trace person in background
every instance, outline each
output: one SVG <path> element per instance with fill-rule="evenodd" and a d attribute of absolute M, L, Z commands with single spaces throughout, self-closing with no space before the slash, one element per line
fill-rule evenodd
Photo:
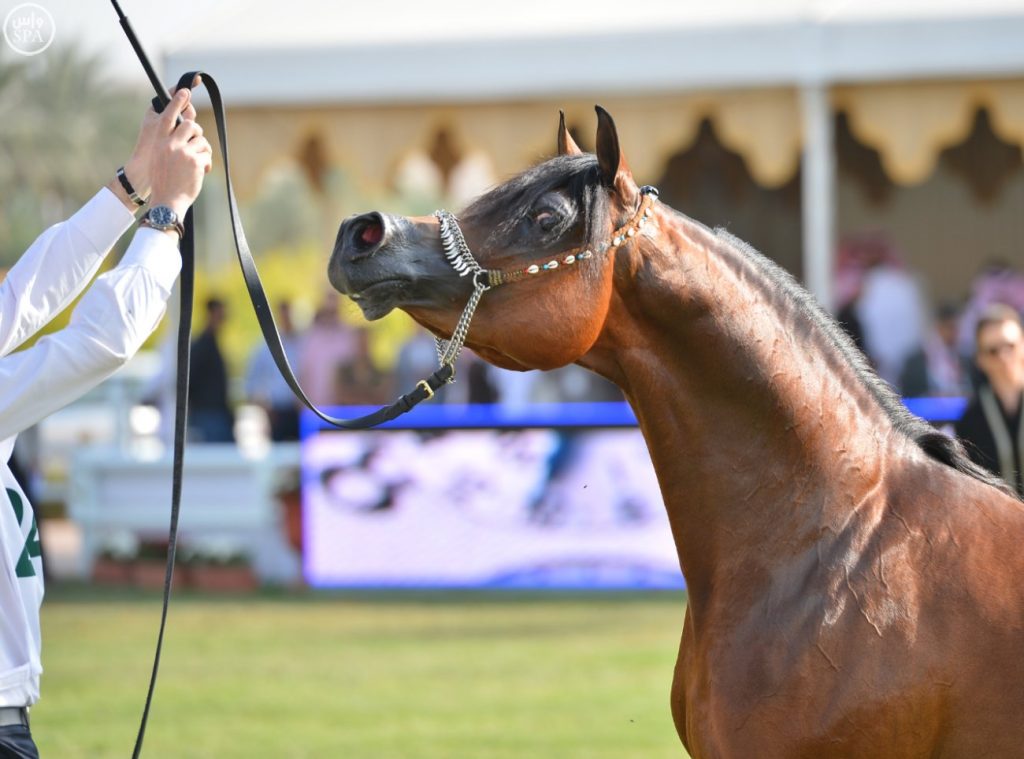
<path fill-rule="evenodd" d="M 1024 395 L 1024 333 L 1019 313 L 1013 308 L 1004 304 L 994 304 L 979 315 L 975 331 L 975 359 L 983 377 L 965 412 L 955 426 L 956 435 L 963 443 L 972 460 L 1001 477 L 1019 494 L 1024 494 L 1024 463 L 1021 458 L 1022 442 L 1021 408 Z"/>
<path fill-rule="evenodd" d="M 900 391 L 906 397 L 935 396 L 962 396 L 970 393 L 972 385 L 970 362 L 958 352 L 958 343 L 960 310 L 954 302 L 942 303 L 935 311 L 933 323 L 926 335 L 921 347 L 909 356 L 900 375 Z"/>
<path fill-rule="evenodd" d="M 206 321 L 203 331 L 192 341 L 189 380 L 190 385 L 188 423 L 190 439 L 200 442 L 213 443 L 234 442 L 234 415 L 228 400 L 228 377 L 227 368 L 218 341 L 218 335 L 227 319 L 226 303 L 214 296 L 206 302 Z"/>
<path fill-rule="evenodd" d="M 865 344 L 864 334 L 859 317 L 857 316 L 858 294 L 855 299 L 849 302 L 839 309 L 835 316 L 836 320 L 841 328 L 850 338 L 858 349 L 867 356 Z"/>
<path fill-rule="evenodd" d="M 354 333 L 356 349 L 351 358 L 338 364 L 334 394 L 344 405 L 381 405 L 389 403 L 393 400 L 392 377 L 378 370 L 371 357 L 369 343 L 369 332 L 365 329 L 356 329 Z"/>
<path fill-rule="evenodd" d="M 463 359 L 461 367 L 467 382 L 467 397 L 466 402 L 472 404 L 493 404 L 498 402 L 500 398 L 498 389 L 491 376 L 490 365 L 470 350 L 465 350 L 462 355 Z"/>
<path fill-rule="evenodd" d="M 571 364 L 553 370 L 538 372 L 537 380 L 532 390 L 531 397 L 532 402 L 574 403 L 589 402 L 617 402 L 623 400 L 623 396 L 618 387 L 602 377 L 575 364 Z"/>
<path fill-rule="evenodd" d="M 271 441 L 280 442 L 299 440 L 299 414 L 298 401 L 280 372 L 266 343 L 261 341 L 251 355 L 246 377 L 246 394 L 249 399 L 263 408 L 268 418 Z M 302 335 L 294 327 L 291 305 L 288 301 L 280 301 L 277 305 L 277 316 L 276 321 L 286 357 L 293 368 L 297 367 L 301 354 Z"/>
<path fill-rule="evenodd" d="M 856 316 L 862 331 L 865 351 L 880 376 L 893 385 L 898 385 L 900 372 L 907 358 L 922 342 L 924 337 L 927 308 L 918 283 L 905 266 L 895 246 L 884 237 L 880 236 L 867 245 L 866 266 L 856 307 Z"/>
<path fill-rule="evenodd" d="M 900 372 L 909 355 L 920 346 L 923 339 L 927 310 L 919 285 L 905 265 L 899 249 L 886 234 L 876 231 L 850 235 L 841 242 L 837 252 L 835 283 L 837 320 L 867 357 L 880 376 L 894 386 L 898 384 Z"/>
<path fill-rule="evenodd" d="M 344 366 L 355 359 L 359 350 L 358 337 L 354 329 L 341 321 L 339 314 L 339 297 L 335 291 L 325 292 L 323 300 L 317 309 L 312 323 L 305 333 L 298 368 L 297 377 L 308 398 L 316 405 L 332 406 L 348 403 L 339 393 L 340 387 L 339 377 Z"/>
<path fill-rule="evenodd" d="M 961 354 L 967 356 L 973 355 L 975 351 L 974 341 L 977 321 L 990 305 L 997 304 L 1005 304 L 1024 314 L 1024 274 L 1005 261 L 994 259 L 986 263 L 971 282 L 970 292 L 961 317 L 958 343 Z"/>
<path fill-rule="evenodd" d="M 86 393 L 128 361 L 159 324 L 180 269 L 181 220 L 200 192 L 204 174 L 210 170 L 212 151 L 196 121 L 188 88 L 177 92 L 162 114 L 147 110 L 133 154 L 117 175 L 71 218 L 48 229 L 27 250 L 0 284 L 0 474 L 4 486 L 0 496 L 0 679 L 0 758 L 38 759 L 38 751 L 30 730 L 28 709 L 39 700 L 41 668 L 40 610 L 44 589 L 37 521 L 30 501 L 7 467 L 17 434 Z M 149 197 L 149 208 L 119 264 L 89 284 L 117 240 L 136 222 L 135 213 Z M 44 336 L 25 350 L 16 351 L 87 288 L 66 328 Z"/>

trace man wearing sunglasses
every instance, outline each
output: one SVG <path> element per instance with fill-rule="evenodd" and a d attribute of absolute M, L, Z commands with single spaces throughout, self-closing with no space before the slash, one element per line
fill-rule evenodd
<path fill-rule="evenodd" d="M 1021 423 L 1022 397 L 1024 393 L 1024 332 L 1020 316 L 1015 309 L 1007 305 L 995 304 L 982 313 L 975 328 L 976 344 L 975 360 L 983 377 L 964 414 L 955 427 L 957 437 L 963 441 L 969 455 L 975 462 L 1000 476 L 1019 494 L 1024 494 L 1024 439 L 1024 427 Z"/>

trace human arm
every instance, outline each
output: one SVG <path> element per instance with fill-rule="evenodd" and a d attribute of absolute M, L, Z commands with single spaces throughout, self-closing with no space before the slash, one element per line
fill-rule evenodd
<path fill-rule="evenodd" d="M 36 333 L 78 296 L 96 273 L 115 242 L 133 224 L 135 207 L 115 177 L 72 217 L 47 229 L 20 258 L 0 285 L 0 356 L 5 355 Z M 194 123 L 195 112 L 187 89 L 177 94 L 162 116 L 149 109 L 143 119 L 137 143 L 125 167 L 126 174 L 144 198 L 155 185 L 162 200 L 182 215 L 187 208 L 190 183 L 170 170 L 181 168 L 182 160 L 169 152 L 195 136 L 201 138 L 202 130 Z M 180 112 L 184 124 L 176 129 L 174 120 Z"/>
<path fill-rule="evenodd" d="M 5 439 L 36 423 L 49 414 L 74 400 L 112 374 L 136 352 L 161 319 L 181 265 L 181 259 L 173 239 L 164 233 L 149 229 L 140 229 L 119 265 L 96 280 L 74 310 L 69 324 L 65 329 L 43 337 L 32 347 L 0 359 L 0 439 Z"/>
<path fill-rule="evenodd" d="M 140 228 L 119 265 L 96 280 L 73 312 L 68 328 L 45 337 L 29 349 L 0 358 L 0 439 L 8 438 L 85 393 L 116 370 L 133 355 L 158 324 L 181 265 L 176 233 Z M 184 213 L 198 193 L 210 162 L 210 147 L 197 124 L 186 119 L 175 127 L 175 117 L 186 110 L 189 95 L 177 93 L 171 105 L 159 118 L 160 131 L 150 161 L 154 200 L 158 198 Z M 60 271 L 45 274 L 60 277 Z"/>
<path fill-rule="evenodd" d="M 0 355 L 7 354 L 34 334 L 77 297 L 95 274 L 114 243 L 134 223 L 134 217 L 108 189 L 101 189 L 86 205 L 68 220 L 51 227 L 39 237 L 11 269 L 0 286 Z"/>

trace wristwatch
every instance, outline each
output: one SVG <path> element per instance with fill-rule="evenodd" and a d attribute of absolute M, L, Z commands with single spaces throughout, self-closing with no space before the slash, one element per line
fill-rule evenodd
<path fill-rule="evenodd" d="M 176 213 L 169 206 L 158 205 L 150 208 L 140 219 L 139 222 L 140 226 L 145 226 L 162 231 L 176 231 L 180 239 L 184 237 L 184 228 Z"/>

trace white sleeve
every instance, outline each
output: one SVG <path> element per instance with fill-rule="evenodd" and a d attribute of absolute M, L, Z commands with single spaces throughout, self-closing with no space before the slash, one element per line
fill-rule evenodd
<path fill-rule="evenodd" d="M 135 220 L 133 214 L 106 188 L 102 188 L 87 204 L 68 220 L 52 226 L 39 237 L 11 269 L 0 286 L 0 356 L 7 354 L 34 334 L 77 297 L 97 271 L 113 245 Z"/>
<path fill-rule="evenodd" d="M 138 231 L 119 265 L 96 280 L 76 307 L 67 328 L 44 337 L 28 349 L 0 358 L 0 440 L 14 435 L 79 397 L 111 374 L 132 356 L 156 327 L 165 312 L 166 304 L 181 266 L 180 254 L 173 235 L 144 227 Z"/>

